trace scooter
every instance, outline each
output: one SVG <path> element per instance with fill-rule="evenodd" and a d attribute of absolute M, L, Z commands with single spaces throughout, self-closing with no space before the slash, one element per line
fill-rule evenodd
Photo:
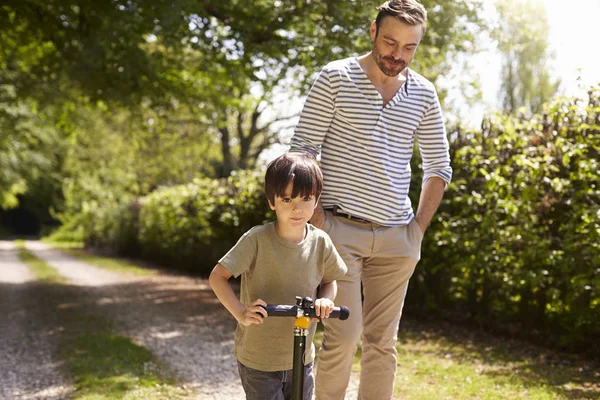
<path fill-rule="evenodd" d="M 310 318 L 317 318 L 312 298 L 308 297 L 303 298 L 296 295 L 296 306 L 267 304 L 266 310 L 269 316 L 278 317 L 295 317 L 293 362 L 292 379 L 292 400 L 303 400 L 304 376 L 304 366 L 303 361 L 306 344 L 306 338 L 309 332 Z M 332 312 L 330 313 L 329 318 L 338 318 L 341 320 L 345 320 L 349 317 L 350 311 L 345 305 L 340 307 L 334 307 Z"/>

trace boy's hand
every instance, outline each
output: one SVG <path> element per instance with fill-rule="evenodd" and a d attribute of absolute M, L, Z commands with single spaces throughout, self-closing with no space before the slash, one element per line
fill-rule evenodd
<path fill-rule="evenodd" d="M 328 318 L 332 311 L 334 307 L 334 302 L 327 298 L 318 298 L 314 303 L 315 313 L 320 318 L 313 318 L 312 321 L 317 321 L 321 318 Z"/>
<path fill-rule="evenodd" d="M 244 326 L 249 326 L 253 324 L 261 324 L 268 315 L 265 308 L 267 305 L 262 299 L 258 299 L 253 302 L 244 310 L 239 318 L 237 318 L 239 323 Z"/>

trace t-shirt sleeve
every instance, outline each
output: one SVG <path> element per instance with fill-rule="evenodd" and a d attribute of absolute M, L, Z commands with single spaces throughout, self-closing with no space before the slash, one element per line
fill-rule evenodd
<path fill-rule="evenodd" d="M 325 236 L 324 272 L 322 280 L 324 282 L 330 282 L 342 278 L 347 272 L 347 267 L 341 256 L 339 254 L 330 238 L 327 236 Z"/>
<path fill-rule="evenodd" d="M 226 267 L 236 278 L 245 272 L 251 270 L 254 266 L 258 247 L 257 236 L 254 228 L 244 234 L 239 240 L 219 261 L 219 263 Z"/>

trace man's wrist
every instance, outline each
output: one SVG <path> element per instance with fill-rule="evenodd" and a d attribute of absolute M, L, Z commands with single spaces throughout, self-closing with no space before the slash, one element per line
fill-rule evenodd
<path fill-rule="evenodd" d="M 420 217 L 419 216 L 415 216 L 415 220 L 422 232 L 422 233 L 426 233 L 425 232 L 428 226 L 428 224 L 424 224 Z"/>

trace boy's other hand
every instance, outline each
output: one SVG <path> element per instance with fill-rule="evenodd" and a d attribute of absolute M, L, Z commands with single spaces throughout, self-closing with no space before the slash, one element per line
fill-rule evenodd
<path fill-rule="evenodd" d="M 314 302 L 315 314 L 320 318 L 313 318 L 312 321 L 317 321 L 321 318 L 328 318 L 332 311 L 334 307 L 334 302 L 327 298 L 319 298 Z"/>
<path fill-rule="evenodd" d="M 253 302 L 244 310 L 242 314 L 238 319 L 239 323 L 244 326 L 249 326 L 255 324 L 261 324 L 268 315 L 265 307 L 268 305 L 262 299 L 258 299 Z"/>

